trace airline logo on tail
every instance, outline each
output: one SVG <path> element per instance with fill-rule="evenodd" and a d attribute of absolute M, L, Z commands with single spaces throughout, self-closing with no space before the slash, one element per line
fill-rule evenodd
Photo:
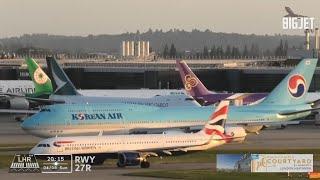
<path fill-rule="evenodd" d="M 196 78 L 197 77 L 192 76 L 191 74 L 187 74 L 186 76 L 185 74 L 185 90 L 190 91 L 193 87 L 197 86 L 198 82 Z"/>
<path fill-rule="evenodd" d="M 47 82 L 49 78 L 48 77 L 39 66 L 34 72 L 34 79 L 36 83 L 41 85 L 46 83 Z"/>
<path fill-rule="evenodd" d="M 221 102 L 215 111 L 213 115 L 211 115 L 209 123 L 206 124 L 204 129 L 206 134 L 209 135 L 216 134 L 222 137 L 224 137 L 224 123 L 223 123 L 227 118 L 228 111 L 229 107 L 229 102 L 225 101 Z"/>
<path fill-rule="evenodd" d="M 290 76 L 288 83 L 288 90 L 290 95 L 295 98 L 299 98 L 303 96 L 305 94 L 306 90 L 306 83 L 305 79 L 302 75 L 298 74 L 297 74 Z"/>

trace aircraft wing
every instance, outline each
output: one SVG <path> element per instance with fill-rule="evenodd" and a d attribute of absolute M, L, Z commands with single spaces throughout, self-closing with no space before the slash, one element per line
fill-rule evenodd
<path fill-rule="evenodd" d="M 54 100 L 46 98 L 29 97 L 27 96 L 15 94 L 11 94 L 3 93 L 1 95 L 0 93 L 0 98 L 6 98 L 8 99 L 14 97 L 18 97 L 27 99 L 27 100 L 42 104 L 47 105 L 59 103 L 65 103 L 65 101 L 59 100 Z"/>
<path fill-rule="evenodd" d="M 25 110 L 9 109 L 0 109 L 0 114 L 35 114 L 39 112 L 38 110 Z"/>
<path fill-rule="evenodd" d="M 48 105 L 53 104 L 60 104 L 65 103 L 65 101 L 59 100 L 55 100 L 43 98 L 37 98 L 29 97 L 25 97 L 26 99 L 32 101 L 37 102 L 43 104 L 50 104 Z"/>

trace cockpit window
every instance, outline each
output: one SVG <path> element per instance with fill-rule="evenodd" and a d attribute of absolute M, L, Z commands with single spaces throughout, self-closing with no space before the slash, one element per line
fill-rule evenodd
<path fill-rule="evenodd" d="M 38 147 L 50 147 L 50 145 L 48 144 L 38 144 L 37 148 Z"/>

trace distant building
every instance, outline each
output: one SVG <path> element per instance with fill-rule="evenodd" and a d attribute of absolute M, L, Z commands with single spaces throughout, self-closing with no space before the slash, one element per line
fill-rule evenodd
<path fill-rule="evenodd" d="M 244 154 L 241 159 L 236 162 L 234 166 L 235 171 L 240 172 L 251 172 L 251 155 L 249 154 Z"/>
<path fill-rule="evenodd" d="M 121 52 L 123 57 L 139 57 L 137 58 L 149 57 L 150 53 L 150 42 L 148 41 L 122 41 Z"/>

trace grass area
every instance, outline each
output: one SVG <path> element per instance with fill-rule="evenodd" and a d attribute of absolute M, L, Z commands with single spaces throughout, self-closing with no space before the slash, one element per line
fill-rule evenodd
<path fill-rule="evenodd" d="M 276 180 L 288 179 L 288 177 L 286 173 L 249 173 L 227 172 L 215 172 L 212 170 L 203 169 L 205 170 L 173 170 L 153 171 L 137 172 L 125 174 L 127 176 L 151 177 L 163 178 L 180 179 L 191 179 L 189 180 L 196 179 L 214 179 L 225 180 L 234 179 L 253 180 L 257 179 L 261 180 L 265 180 L 269 179 Z M 306 178 L 306 174 L 300 174 L 302 173 L 298 174 L 291 174 L 290 176 L 295 179 Z"/>
<path fill-rule="evenodd" d="M 33 147 L 36 145 L 34 144 L 0 144 L 0 152 L 16 151 L 28 151 Z"/>
<path fill-rule="evenodd" d="M 282 149 L 284 150 L 228 150 L 220 151 L 214 150 L 204 151 L 193 153 L 188 153 L 183 155 L 175 156 L 165 156 L 161 158 L 157 157 L 151 157 L 147 160 L 149 160 L 151 164 L 156 164 L 177 163 L 215 163 L 216 161 L 216 154 L 220 153 L 229 154 L 253 153 L 263 153 L 268 154 L 268 153 L 272 154 L 281 153 L 286 153 L 307 154 L 314 154 L 314 161 L 320 161 L 320 151 L 319 149 L 311 150 L 288 150 Z M 112 159 L 107 159 L 104 164 L 107 165 L 115 165 L 117 161 L 118 160 Z"/>
<path fill-rule="evenodd" d="M 0 169 L 4 169 L 7 168 L 7 170 L 10 166 L 14 156 L 12 155 L 0 155 Z"/>
<path fill-rule="evenodd" d="M 204 151 L 193 153 L 188 153 L 184 155 L 174 156 L 165 156 L 161 158 L 157 157 L 150 157 L 149 160 L 152 164 L 158 164 L 163 163 L 161 164 L 172 163 L 216 163 L 216 154 L 220 153 L 229 154 L 253 153 L 296 153 L 298 154 L 303 153 L 307 153 L 314 154 L 314 161 L 320 161 L 320 149 L 308 149 L 304 150 L 300 149 L 293 149 L 287 150 L 289 149 L 267 150 L 252 150 L 248 149 L 242 150 L 216 150 L 212 150 Z M 7 155 L 3 152 L 18 151 L 29 151 L 35 144 L 5 144 L 7 145 L 0 144 L 0 152 L 2 152 L 2 155 L 0 155 L 0 168 L 8 168 L 14 155 Z M 115 166 L 117 160 L 113 159 L 109 159 L 105 161 L 105 165 L 111 165 Z"/>
<path fill-rule="evenodd" d="M 36 145 L 37 144 L 32 143 L 18 144 L 11 143 L 13 144 L 8 143 L 6 144 L 0 144 L 0 148 L 11 147 L 23 147 L 21 146 L 27 147 L 25 146 L 32 147 Z"/>

